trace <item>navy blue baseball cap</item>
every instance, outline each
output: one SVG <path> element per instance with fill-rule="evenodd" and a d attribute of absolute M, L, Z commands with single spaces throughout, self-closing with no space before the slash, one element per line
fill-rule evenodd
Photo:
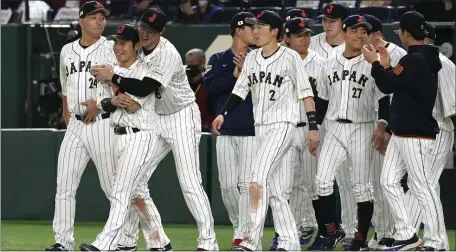
<path fill-rule="evenodd" d="M 255 18 L 255 17 L 252 13 L 248 12 L 240 12 L 233 16 L 233 17 L 230 24 L 230 27 L 232 31 L 237 28 L 239 28 L 245 26 L 252 26 L 252 25 L 245 22 L 245 19 L 248 18 Z"/>
<path fill-rule="evenodd" d="M 110 15 L 110 13 L 100 2 L 94 1 L 88 1 L 81 6 L 79 12 L 79 18 L 83 18 L 87 16 L 88 15 L 90 15 L 98 13 L 103 13 L 105 17 Z"/>
<path fill-rule="evenodd" d="M 135 45 L 135 43 L 139 42 L 139 35 L 137 29 L 132 25 L 127 24 L 123 24 L 117 29 L 115 34 L 107 37 L 110 40 L 117 40 L 125 42 L 132 41 Z"/>
<path fill-rule="evenodd" d="M 292 34 L 297 35 L 307 32 L 313 33 L 313 32 L 310 27 L 310 24 L 314 24 L 312 19 L 302 18 L 297 17 L 291 19 L 286 22 L 285 27 L 285 33 L 288 35 Z"/>
<path fill-rule="evenodd" d="M 358 15 L 354 15 L 347 17 L 343 22 L 342 26 L 342 30 L 346 32 L 347 28 L 356 28 L 361 26 L 366 28 L 369 32 L 372 28 L 372 25 L 369 23 L 367 21 L 363 16 Z"/>
<path fill-rule="evenodd" d="M 371 33 L 376 32 L 382 32 L 382 23 L 377 17 L 370 15 L 363 15 L 364 19 L 372 26 L 372 29 L 368 31 Z"/>
<path fill-rule="evenodd" d="M 163 11 L 158 8 L 149 8 L 145 10 L 145 11 L 142 15 L 137 25 L 146 29 L 153 32 L 162 32 L 164 29 L 167 21 L 166 16 Z"/>
<path fill-rule="evenodd" d="M 437 38 L 436 35 L 435 26 L 430 23 L 426 21 L 425 24 L 425 34 L 426 38 L 428 38 L 434 40 Z"/>
<path fill-rule="evenodd" d="M 262 11 L 254 17 L 252 18 L 245 18 L 245 22 L 249 24 L 256 25 L 254 24 L 264 25 L 268 25 L 273 29 L 278 28 L 280 31 L 283 27 L 281 17 L 276 12 L 268 10 L 263 10 L 265 11 Z"/>
<path fill-rule="evenodd" d="M 421 13 L 414 11 L 409 11 L 402 15 L 400 22 L 394 22 L 392 25 L 393 29 L 397 30 L 399 29 L 418 34 L 424 34 L 425 28 L 425 24 L 426 22 L 424 17 Z"/>
<path fill-rule="evenodd" d="M 342 5 L 338 3 L 333 2 L 326 5 L 324 7 L 322 11 L 323 14 L 317 17 L 318 18 L 338 19 L 340 19 L 339 18 L 343 20 L 347 18 L 349 14 L 347 8 Z"/>
<path fill-rule="evenodd" d="M 302 18 L 306 18 L 307 16 L 306 12 L 304 10 L 300 9 L 292 9 L 288 11 L 287 11 L 284 18 L 285 18 L 284 22 L 286 22 L 294 18 L 298 17 Z"/>

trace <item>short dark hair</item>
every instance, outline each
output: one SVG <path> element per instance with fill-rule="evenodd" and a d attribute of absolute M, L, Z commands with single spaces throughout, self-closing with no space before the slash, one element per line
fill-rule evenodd
<path fill-rule="evenodd" d="M 409 31 L 405 30 L 405 31 L 409 32 L 412 37 L 416 40 L 424 40 L 426 36 L 425 36 L 424 32 L 416 31 Z M 401 29 L 402 33 L 404 30 Z"/>

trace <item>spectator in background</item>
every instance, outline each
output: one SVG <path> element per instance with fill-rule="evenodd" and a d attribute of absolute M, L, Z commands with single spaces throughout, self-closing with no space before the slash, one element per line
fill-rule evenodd
<path fill-rule="evenodd" d="M 176 20 L 179 22 L 190 23 L 223 23 L 223 11 L 221 7 L 216 5 L 212 4 L 212 0 L 198 0 L 198 4 L 191 6 L 190 0 L 181 0 L 180 7 L 178 11 Z"/>
<path fill-rule="evenodd" d="M 34 22 L 42 22 L 47 20 L 47 13 L 50 9 L 50 6 L 45 1 L 39 0 L 28 1 L 29 19 L 29 21 L 33 23 Z M 22 1 L 18 7 L 17 11 L 18 13 L 22 13 L 21 19 L 21 23 L 25 23 L 26 21 L 26 1 Z"/>
<path fill-rule="evenodd" d="M 456 21 L 456 0 L 414 0 L 415 4 L 414 3 L 414 8 L 417 12 L 422 13 L 427 21 L 442 21 L 440 22 L 449 21 Z"/>
<path fill-rule="evenodd" d="M 209 107 L 208 96 L 204 89 L 202 84 L 203 80 L 203 74 L 205 70 L 205 66 L 206 60 L 205 52 L 201 49 L 195 48 L 187 52 L 185 57 L 186 59 L 186 71 L 189 82 L 191 87 L 195 94 L 196 98 L 196 102 L 198 105 L 201 113 L 202 127 L 202 132 L 211 132 L 212 122 L 215 118 Z"/>
<path fill-rule="evenodd" d="M 169 18 L 168 7 L 168 1 L 166 0 L 133 0 L 128 12 L 127 17 L 132 18 L 139 19 L 146 9 L 154 7 L 155 8 L 157 8 L 161 9 Z"/>

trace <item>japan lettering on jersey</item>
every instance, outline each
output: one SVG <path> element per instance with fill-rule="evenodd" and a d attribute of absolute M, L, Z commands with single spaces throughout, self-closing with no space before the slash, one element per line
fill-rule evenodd
<path fill-rule="evenodd" d="M 98 82 L 90 72 L 91 66 L 98 64 L 112 64 L 117 62 L 113 49 L 113 43 L 102 36 L 98 41 L 86 48 L 83 48 L 80 44 L 79 40 L 66 44 L 62 49 L 60 55 L 60 79 L 62 87 L 62 94 L 67 96 L 68 108 L 70 114 L 82 115 L 85 111 L 85 106 L 80 105 L 81 102 L 85 102 L 90 99 L 97 100 L 97 90 Z"/>
<path fill-rule="evenodd" d="M 322 65 L 325 60 L 324 58 L 323 58 L 314 51 L 309 49 L 308 54 L 304 60 L 303 61 L 305 74 L 306 72 L 309 77 L 309 81 L 312 87 L 315 96 L 317 96 L 316 89 L 317 84 L 318 86 L 317 80 L 320 74 Z M 303 103 L 301 103 L 300 106 L 300 122 L 305 122 L 307 123 L 308 121 L 305 108 Z"/>
<path fill-rule="evenodd" d="M 140 109 L 134 113 L 130 113 L 124 108 L 118 108 L 111 117 L 111 126 L 132 127 L 138 128 L 141 130 L 151 130 L 155 129 L 155 123 L 157 120 L 157 116 L 155 112 L 155 94 L 152 94 L 145 97 L 137 97 L 130 94 L 126 93 L 128 95 L 136 102 L 140 105 Z M 147 66 L 143 61 L 139 59 L 128 68 L 121 67 L 116 64 L 114 67 L 114 72 L 120 76 L 128 78 L 142 79 L 148 74 L 149 70 Z"/>
<path fill-rule="evenodd" d="M 322 57 L 326 59 L 334 57 L 345 50 L 345 43 L 342 44 L 337 46 L 333 46 L 329 44 L 326 40 L 326 35 L 323 31 L 323 33 L 321 33 L 311 37 L 311 40 L 309 48 L 310 49 L 314 51 Z"/>
<path fill-rule="evenodd" d="M 305 71 L 303 62 L 297 52 L 285 47 L 280 47 L 274 54 L 267 58 L 262 57 L 262 48 L 251 51 L 246 58 L 240 75 L 236 83 L 232 93 L 244 99 L 250 91 L 252 95 L 252 99 L 255 125 L 261 125 L 279 122 L 289 122 L 296 125 L 299 119 L 299 99 L 313 96 L 313 94 L 309 78 Z"/>
<path fill-rule="evenodd" d="M 434 118 L 437 120 L 440 129 L 446 131 L 450 132 L 454 130 L 454 126 L 449 116 L 456 114 L 456 87 L 455 74 L 456 72 L 455 65 L 452 61 L 442 54 L 438 54 L 442 64 L 442 69 L 438 73 L 438 90 L 434 108 L 433 113 Z"/>
<path fill-rule="evenodd" d="M 371 76 L 371 65 L 361 55 L 351 59 L 346 59 L 341 53 L 334 58 L 329 59 L 324 62 L 318 81 L 317 89 L 319 97 L 325 100 L 329 100 L 328 110 L 326 116 L 327 120 L 347 119 L 357 123 L 363 123 L 375 121 L 377 116 L 375 109 L 379 99 L 387 95 L 380 92 L 376 86 L 375 81 Z"/>
<path fill-rule="evenodd" d="M 145 56 L 142 50 L 139 56 L 147 65 L 149 69 L 148 77 L 159 81 L 163 86 L 155 93 L 156 97 L 156 113 L 160 115 L 168 115 L 176 112 L 187 106 L 195 101 L 195 95 L 189 84 L 181 57 L 176 48 L 165 38 L 161 37 L 159 43 L 152 53 L 146 56 Z"/>

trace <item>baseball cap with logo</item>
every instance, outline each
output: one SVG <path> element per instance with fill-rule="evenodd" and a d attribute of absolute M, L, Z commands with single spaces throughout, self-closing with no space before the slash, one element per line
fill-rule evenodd
<path fill-rule="evenodd" d="M 285 27 L 285 33 L 288 35 L 292 34 L 297 35 L 307 32 L 313 33 L 309 25 L 313 23 L 313 20 L 306 18 L 301 18 L 297 17 L 291 19 L 286 22 Z"/>
<path fill-rule="evenodd" d="M 268 25 L 273 29 L 278 28 L 280 31 L 282 28 L 282 21 L 280 16 L 275 12 L 269 10 L 265 10 L 263 11 L 262 11 L 254 17 L 252 18 L 245 18 L 245 22 L 249 24 L 256 25 L 254 24 L 264 25 Z"/>
<path fill-rule="evenodd" d="M 166 16 L 163 11 L 158 8 L 149 8 L 145 10 L 145 11 L 138 22 L 138 26 L 142 27 L 148 30 L 153 32 L 158 33 L 163 31 L 167 21 Z"/>
<path fill-rule="evenodd" d="M 394 22 L 392 25 L 393 29 L 396 30 L 400 29 L 403 30 L 413 33 L 418 34 L 424 34 L 425 30 L 425 22 L 426 22 L 424 17 L 421 13 L 414 11 L 409 11 L 402 15 L 400 22 Z"/>
<path fill-rule="evenodd" d="M 302 18 L 306 18 L 307 16 L 306 12 L 304 10 L 298 9 L 292 9 L 288 11 L 287 11 L 285 15 L 285 22 L 286 22 L 294 18 L 298 17 Z"/>
<path fill-rule="evenodd" d="M 252 25 L 245 22 L 245 19 L 248 18 L 253 18 L 255 17 L 252 13 L 248 12 L 240 12 L 233 16 L 230 25 L 232 31 L 237 28 L 239 28 L 245 26 L 252 26 Z"/>
<path fill-rule="evenodd" d="M 361 26 L 366 28 L 369 32 L 372 28 L 372 25 L 369 23 L 367 21 L 363 16 L 357 15 L 353 15 L 348 17 L 343 21 L 342 28 L 342 30 L 346 31 L 348 27 L 349 28 L 356 28 Z"/>
<path fill-rule="evenodd" d="M 316 18 L 340 19 L 339 18 L 343 20 L 346 19 L 349 14 L 347 8 L 342 5 L 333 2 L 326 5 L 324 7 L 322 11 L 322 15 L 321 15 Z"/>
<path fill-rule="evenodd" d="M 137 29 L 132 25 L 127 24 L 123 24 L 117 29 L 115 34 L 107 37 L 110 40 L 117 40 L 125 42 L 132 41 L 135 45 L 135 43 L 139 42 L 139 37 Z"/>
<path fill-rule="evenodd" d="M 377 17 L 370 15 L 363 15 L 364 19 L 372 26 L 372 29 L 368 31 L 371 33 L 376 32 L 382 32 L 382 23 Z"/>
<path fill-rule="evenodd" d="M 102 13 L 106 16 L 110 16 L 110 12 L 106 9 L 104 7 L 100 2 L 94 1 L 88 1 L 81 6 L 79 12 L 79 18 L 83 18 L 87 16 L 87 15 L 91 15 L 97 13 Z"/>
<path fill-rule="evenodd" d="M 435 26 L 430 23 L 426 21 L 425 24 L 425 34 L 426 38 L 428 38 L 434 40 L 437 38 L 436 35 Z"/>

